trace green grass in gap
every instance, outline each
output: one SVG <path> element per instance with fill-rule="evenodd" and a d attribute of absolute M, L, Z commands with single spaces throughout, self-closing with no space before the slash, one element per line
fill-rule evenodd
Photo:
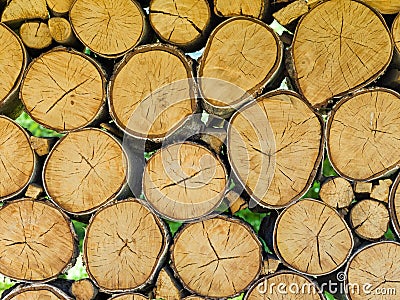
<path fill-rule="evenodd" d="M 60 137 L 64 135 L 58 133 L 55 131 L 46 128 L 41 125 L 40 125 L 30 118 L 30 116 L 25 112 L 23 112 L 15 121 L 28 131 L 33 135 L 37 137 Z"/>

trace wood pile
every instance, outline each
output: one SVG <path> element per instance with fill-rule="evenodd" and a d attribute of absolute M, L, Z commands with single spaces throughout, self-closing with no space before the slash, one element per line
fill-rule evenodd
<path fill-rule="evenodd" d="M 0 274 L 17 283 L 0 296 L 5 300 L 44 299 L 78 300 L 211 299 L 351 299 L 398 299 L 400 292 L 400 98 L 400 0 L 11 0 L 0 0 L 0 77 Z M 54 132 L 53 137 L 34 136 L 17 122 L 22 112 L 40 126 Z M 66 273 L 83 260 L 85 275 L 79 280 L 66 279 Z M 83 224 L 84 230 L 77 230 L 76 223 Z"/>

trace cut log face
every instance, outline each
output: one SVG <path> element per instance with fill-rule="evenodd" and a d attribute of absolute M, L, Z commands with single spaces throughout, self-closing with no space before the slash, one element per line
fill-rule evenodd
<path fill-rule="evenodd" d="M 157 44 L 138 48 L 133 52 L 127 55 L 117 67 L 109 88 L 110 100 L 110 112 L 117 125 L 127 133 L 137 137 L 153 139 L 161 139 L 180 125 L 184 119 L 196 110 L 196 104 L 191 64 L 181 51 L 169 46 Z"/>
<path fill-rule="evenodd" d="M 129 293 L 127 294 L 117 295 L 110 298 L 110 299 L 115 300 L 145 300 L 149 299 L 140 294 L 136 293 Z M 166 300 L 168 300 L 167 298 Z"/>
<path fill-rule="evenodd" d="M 25 189 L 33 178 L 35 171 L 36 159 L 34 151 L 31 146 L 28 135 L 23 128 L 10 119 L 4 116 L 0 116 L 0 188 L 0 199 L 7 199 L 17 195 Z"/>
<path fill-rule="evenodd" d="M 264 206 L 274 208 L 283 207 L 300 198 L 310 185 L 314 178 L 322 156 L 322 126 L 321 121 L 308 104 L 295 93 L 287 91 L 280 91 L 266 94 L 260 97 L 256 101 L 245 106 L 232 117 L 228 131 L 228 157 L 233 170 L 252 198 Z M 300 161 L 302 168 L 297 168 Z"/>
<path fill-rule="evenodd" d="M 389 201 L 389 208 L 391 220 L 396 233 L 397 233 L 397 236 L 400 236 L 400 190 L 399 186 L 400 180 L 400 176 L 399 174 L 394 183 L 390 192 Z"/>
<path fill-rule="evenodd" d="M 195 2 L 188 0 L 154 0 L 150 1 L 149 14 L 150 23 L 157 34 L 164 41 L 181 47 L 185 49 L 196 47 L 205 37 L 210 25 L 211 13 L 209 5 L 206 0 L 200 0 Z"/>
<path fill-rule="evenodd" d="M 81 280 L 74 281 L 71 286 L 71 293 L 75 296 L 76 300 L 94 300 L 98 293 L 98 290 L 94 285 L 90 279 L 79 279 Z"/>
<path fill-rule="evenodd" d="M 350 219 L 351 225 L 356 233 L 361 237 L 365 239 L 373 241 L 382 238 L 388 229 L 389 221 L 389 213 L 385 205 L 381 202 L 370 199 L 366 199 L 358 202 L 356 204 L 350 211 Z"/>
<path fill-rule="evenodd" d="M 360 2 L 349 0 L 340 0 L 336 1 L 326 1 L 311 10 L 298 24 L 293 42 L 292 52 L 298 85 L 302 93 L 313 106 L 322 106 L 331 98 L 359 88 L 373 81 L 383 73 L 391 60 L 393 49 L 393 43 L 384 19 L 374 11 Z"/>
<path fill-rule="evenodd" d="M 76 51 L 62 48 L 55 48 L 36 59 L 29 65 L 23 81 L 20 96 L 26 108 L 27 113 L 37 122 L 48 128 L 62 132 L 68 131 L 86 126 L 93 122 L 100 113 L 105 102 L 105 78 L 103 72 L 95 62 L 87 56 Z"/>
<path fill-rule="evenodd" d="M 0 258 L 0 273 L 13 279 L 27 281 L 46 281 L 56 277 L 68 267 L 74 259 L 76 254 L 75 241 L 75 236 L 70 221 L 61 211 L 46 203 L 27 199 L 22 199 L 10 203 L 0 209 L 0 229 L 3 234 L 0 240 L 0 246 L 3 254 Z"/>
<path fill-rule="evenodd" d="M 101 56 L 112 58 L 120 56 L 134 47 L 144 39 L 146 34 L 146 23 L 145 14 L 139 4 L 133 0 L 106 0 L 100 2 L 96 0 L 76 0 L 72 5 L 69 16 L 73 28 L 79 40 L 91 50 Z"/>
<path fill-rule="evenodd" d="M 352 285 L 360 288 L 352 288 L 346 289 L 347 297 L 350 300 L 374 300 L 378 299 L 385 300 L 394 300 L 398 299 L 398 292 L 400 288 L 400 267 L 399 263 L 400 257 L 400 244 L 393 242 L 381 242 L 367 246 L 353 256 L 348 263 L 346 270 L 346 287 Z M 394 288 L 395 293 L 392 292 Z"/>
<path fill-rule="evenodd" d="M 171 256 L 174 270 L 181 279 L 185 287 L 192 292 L 203 296 L 215 298 L 224 298 L 239 294 L 257 277 L 261 269 L 262 256 L 261 253 L 262 247 L 253 231 L 247 226 L 238 220 L 218 216 L 218 217 L 200 222 L 187 225 L 175 236 L 174 244 L 171 252 Z"/>
<path fill-rule="evenodd" d="M 103 208 L 94 215 L 88 226 L 84 242 L 84 258 L 88 275 L 102 290 L 111 291 L 135 290 L 141 288 L 154 278 L 155 274 L 163 262 L 168 246 L 168 232 L 161 220 L 135 199 L 128 199 Z"/>
<path fill-rule="evenodd" d="M 127 182 L 128 174 L 128 162 L 127 157 L 119 142 L 109 134 L 101 130 L 92 128 L 88 128 L 72 132 L 63 137 L 54 147 L 48 157 L 45 164 L 43 174 L 43 180 L 46 191 L 53 201 L 63 209 L 71 213 L 78 214 L 86 214 L 92 211 L 118 196 L 121 190 Z"/>
<path fill-rule="evenodd" d="M 368 180 L 376 178 L 395 168 L 398 164 L 399 158 L 396 154 L 400 146 L 400 133 L 398 129 L 399 124 L 398 117 L 400 113 L 399 99 L 400 95 L 393 91 L 385 89 L 371 89 L 358 92 L 351 96 L 345 98 L 336 105 L 332 111 L 327 124 L 327 145 L 328 155 L 332 165 L 339 174 L 344 177 L 353 180 Z"/>
<path fill-rule="evenodd" d="M 26 20 L 35 19 L 41 19 L 45 20 L 49 18 L 49 15 L 46 4 L 46 0 L 10 0 L 12 1 L 7 1 L 7 5 L 4 10 L 1 17 L 1 22 L 3 22 L 12 25 Z"/>
<path fill-rule="evenodd" d="M 18 287 L 8 294 L 2 299 L 7 300 L 45 300 L 43 299 L 50 300 L 72 300 L 72 298 L 68 296 L 62 291 L 55 287 L 49 285 L 39 284 L 33 284 L 33 285 Z"/>
<path fill-rule="evenodd" d="M 400 12 L 400 2 L 397 0 L 363 0 L 361 1 L 369 5 L 379 11 L 380 13 L 385 14 L 395 14 L 399 12 Z"/>
<path fill-rule="evenodd" d="M 66 19 L 59 17 L 53 17 L 48 20 L 48 25 L 51 37 L 58 43 L 64 45 L 74 45 L 77 41 L 73 33 L 70 23 Z"/>
<path fill-rule="evenodd" d="M 197 296 L 190 296 L 183 298 L 183 300 L 204 300 L 205 298 Z"/>
<path fill-rule="evenodd" d="M 263 277 L 253 284 L 245 296 L 243 300 L 280 300 L 285 299 L 308 300 L 321 300 L 325 299 L 321 294 L 318 287 L 309 279 L 303 275 L 288 271 L 284 271 Z"/>
<path fill-rule="evenodd" d="M 351 184 L 345 179 L 340 177 L 336 177 L 329 180 L 323 184 L 320 190 L 319 194 L 321 199 L 328 205 L 334 208 L 344 208 L 349 206 L 354 198 L 353 190 Z"/>
<path fill-rule="evenodd" d="M 52 14 L 56 16 L 60 16 L 67 15 L 74 1 L 75 0 L 46 0 L 48 8 L 52 13 Z"/>
<path fill-rule="evenodd" d="M 277 220 L 274 231 L 274 246 L 275 252 L 287 266 L 303 273 L 315 276 L 324 275 L 333 272 L 343 265 L 349 257 L 354 245 L 353 237 L 350 230 L 347 225 L 336 210 L 319 201 L 311 199 L 304 199 L 286 208 L 280 215 Z"/>
<path fill-rule="evenodd" d="M 21 38 L 23 42 L 28 48 L 35 49 L 43 49 L 48 47 L 52 44 L 52 39 L 48 25 L 43 22 L 34 21 L 30 22 L 27 22 L 21 25 L 19 33 Z"/>
<path fill-rule="evenodd" d="M 268 11 L 269 1 L 267 0 L 234 0 L 236 1 L 228 0 L 214 0 L 214 11 L 218 16 L 225 17 L 242 16 L 240 15 L 252 17 L 260 19 L 264 19 L 266 16 Z"/>
<path fill-rule="evenodd" d="M 207 104 L 218 108 L 225 107 L 236 104 L 245 98 L 260 92 L 276 75 L 282 60 L 282 45 L 278 37 L 269 26 L 258 20 L 244 17 L 236 17 L 227 20 L 220 24 L 212 33 L 205 48 L 204 53 L 200 60 L 198 72 L 200 79 L 200 88 Z"/>
<path fill-rule="evenodd" d="M 17 94 L 22 78 L 23 73 L 27 64 L 27 58 L 26 51 L 19 37 L 5 25 L 0 23 L 0 38 L 2 42 L 0 54 L 0 74 L 3 75 L 1 80 L 2 84 L 0 86 L 0 113 L 12 113 L 13 108 L 18 105 Z M 14 102 L 17 104 L 11 104 L 8 102 Z M 11 109 L 7 107 L 11 105 Z"/>
<path fill-rule="evenodd" d="M 159 272 L 155 286 L 153 291 L 153 295 L 152 299 L 161 299 L 168 300 L 181 299 L 181 292 L 176 283 L 178 281 L 174 277 L 172 273 L 173 271 L 169 268 L 164 268 Z"/>
<path fill-rule="evenodd" d="M 143 177 L 143 191 L 147 200 L 152 207 L 164 217 L 174 220 L 183 221 L 194 220 L 209 214 L 222 202 L 227 183 L 227 176 L 226 171 L 221 161 L 209 150 L 202 146 L 187 142 L 170 145 L 153 155 L 148 162 Z"/>

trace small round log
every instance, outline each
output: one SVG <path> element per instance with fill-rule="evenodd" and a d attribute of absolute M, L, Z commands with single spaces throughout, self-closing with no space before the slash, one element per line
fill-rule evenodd
<path fill-rule="evenodd" d="M 385 205 L 381 202 L 370 199 L 366 199 L 357 202 L 352 208 L 350 212 L 350 222 L 351 226 L 357 235 L 364 239 L 373 241 L 382 238 L 388 229 L 389 223 L 389 213 Z"/>
<path fill-rule="evenodd" d="M 393 41 L 385 22 L 381 15 L 361 2 L 350 0 L 341 0 L 339 1 L 324 1 L 313 9 L 301 19 L 297 27 L 293 41 L 292 54 L 299 90 L 312 105 L 317 107 L 325 105 L 333 97 L 341 96 L 358 89 L 376 80 L 386 69 L 392 59 L 393 49 Z"/>
<path fill-rule="evenodd" d="M 342 99 L 333 109 L 327 123 L 327 144 L 328 156 L 332 165 L 341 176 L 351 180 L 365 181 L 374 179 L 384 175 L 390 171 L 396 169 L 398 165 L 399 157 L 397 153 L 400 146 L 400 133 L 398 129 L 399 124 L 398 117 L 400 113 L 400 95 L 396 92 L 391 90 L 380 88 L 362 90 Z"/>
<path fill-rule="evenodd" d="M 195 86 L 192 70 L 192 64 L 181 51 L 171 46 L 156 44 L 139 47 L 127 55 L 116 68 L 109 86 L 109 103 L 110 113 L 118 126 L 128 134 L 141 139 L 148 139 L 159 142 L 181 126 L 185 119 L 197 110 Z"/>
<path fill-rule="evenodd" d="M 285 265 L 304 274 L 316 276 L 325 275 L 331 273 L 339 268 L 346 262 L 350 255 L 354 245 L 353 235 L 345 222 L 340 216 L 336 210 L 319 201 L 311 199 L 304 199 L 286 208 L 279 216 L 276 222 L 273 236 L 275 252 Z"/>
<path fill-rule="evenodd" d="M 91 58 L 74 50 L 68 50 L 62 47 L 58 47 L 48 52 L 33 60 L 26 71 L 21 88 L 20 97 L 26 108 L 27 113 L 37 122 L 48 128 L 61 132 L 66 132 L 75 129 L 81 128 L 97 122 L 102 118 L 105 111 L 106 92 L 105 90 L 106 82 L 104 73 L 99 65 Z"/>
<path fill-rule="evenodd" d="M 177 221 L 186 221 L 198 219 L 211 213 L 219 206 L 223 199 L 227 183 L 227 173 L 223 164 L 218 157 L 214 155 L 211 151 L 204 147 L 193 143 L 185 142 L 170 145 L 162 149 L 152 156 L 147 163 L 143 177 L 143 191 L 147 201 L 156 211 L 166 218 Z"/>
<path fill-rule="evenodd" d="M 336 177 L 330 179 L 324 183 L 321 187 L 319 194 L 320 198 L 328 205 L 334 208 L 345 208 L 349 206 L 354 198 L 354 194 L 353 189 L 350 183 L 345 179 L 340 177 Z"/>
<path fill-rule="evenodd" d="M 234 1 L 226 0 L 214 0 L 214 10 L 215 14 L 221 17 L 247 16 L 256 18 L 261 19 L 265 19 L 269 11 L 269 0 L 238 0 Z"/>
<path fill-rule="evenodd" d="M 36 176 L 37 170 L 37 159 L 26 132 L 22 127 L 12 120 L 4 116 L 0 116 L 0 195 L 0 199 L 5 200 L 20 195 Z"/>
<path fill-rule="evenodd" d="M 211 26 L 211 12 L 209 4 L 206 0 L 201 0 L 194 2 L 190 0 L 151 0 L 149 8 L 149 17 L 150 23 L 154 30 L 161 39 L 166 42 L 177 46 L 187 51 L 193 51 L 202 48 L 204 42 L 210 32 Z"/>
<path fill-rule="evenodd" d="M 350 287 L 345 290 L 347 299 L 352 300 L 374 300 L 378 299 L 387 300 L 394 300 L 398 299 L 398 292 L 400 288 L 400 267 L 399 263 L 400 257 L 400 243 L 386 241 L 368 245 L 353 255 L 346 268 L 346 277 L 345 286 Z"/>
<path fill-rule="evenodd" d="M 48 7 L 53 16 L 59 17 L 62 16 L 67 16 L 72 5 L 74 1 L 75 0 L 46 0 L 47 4 Z"/>
<path fill-rule="evenodd" d="M 48 156 L 44 165 L 43 176 L 44 188 L 52 201 L 66 211 L 77 215 L 88 214 L 112 200 L 113 200 L 126 192 L 128 173 L 128 161 L 127 156 L 120 143 L 111 135 L 99 129 L 89 128 L 71 132 L 59 140 Z"/>
<path fill-rule="evenodd" d="M 38 21 L 31 21 L 22 24 L 19 31 L 20 36 L 23 42 L 28 48 L 38 50 L 44 49 L 50 46 L 53 40 L 48 26 L 46 23 Z"/>
<path fill-rule="evenodd" d="M 6 295 L 2 300 L 41 300 L 45 299 L 54 300 L 72 300 L 72 298 L 67 295 L 59 289 L 53 286 L 45 284 L 33 284 L 31 285 L 19 286 Z"/>
<path fill-rule="evenodd" d="M 283 46 L 277 34 L 266 24 L 256 19 L 244 17 L 235 17 L 227 20 L 220 24 L 211 34 L 199 63 L 198 71 L 200 91 L 203 97 L 203 106 L 209 113 L 223 117 L 229 117 L 239 107 L 244 103 L 260 93 L 267 84 L 272 83 L 279 73 L 283 55 Z M 235 36 L 241 38 L 231 38 Z"/>
<path fill-rule="evenodd" d="M 68 20 L 64 18 L 58 17 L 53 17 L 48 20 L 48 25 L 51 37 L 55 40 L 54 41 L 62 45 L 69 46 L 75 45 L 77 42 L 77 40 L 73 32 L 70 24 Z"/>
<path fill-rule="evenodd" d="M 162 269 L 157 276 L 157 280 L 154 286 L 152 293 L 152 299 L 182 299 L 181 295 L 183 290 L 183 288 L 179 282 L 175 277 L 171 268 L 168 266 Z"/>
<path fill-rule="evenodd" d="M 112 292 L 133 291 L 142 288 L 152 281 L 163 263 L 169 246 L 169 233 L 164 223 L 136 199 L 127 199 L 100 209 L 91 219 L 86 232 L 83 254 L 87 272 L 90 278 L 104 291 Z"/>
<path fill-rule="evenodd" d="M 87 279 L 80 279 L 82 280 L 73 281 L 71 285 L 70 291 L 74 296 L 76 300 L 94 300 L 98 293 L 98 289 L 94 285 L 91 280 Z"/>
<path fill-rule="evenodd" d="M 321 292 L 319 287 L 311 280 L 305 276 L 291 271 L 282 271 L 261 278 L 253 284 L 245 295 L 243 300 L 262 300 L 266 299 L 271 300 L 280 300 L 284 298 L 300 300 L 321 300 L 325 299 Z"/>
<path fill-rule="evenodd" d="M 16 280 L 39 282 L 48 281 L 55 278 L 73 265 L 75 258 L 78 253 L 76 245 L 76 236 L 69 218 L 58 209 L 48 203 L 29 199 L 20 199 L 9 203 L 0 209 L 0 231 L 3 233 L 0 239 L 0 247 L 2 250 L 2 255 L 0 258 L 0 273 Z"/>
<path fill-rule="evenodd" d="M 263 206 L 271 208 L 281 208 L 300 198 L 306 192 L 313 181 L 322 157 L 323 137 L 323 129 L 322 120 L 298 94 L 288 91 L 278 91 L 265 94 L 242 108 L 232 116 L 228 130 L 227 146 L 228 158 L 233 171 L 248 193 L 256 201 Z"/>
<path fill-rule="evenodd" d="M 18 94 L 23 74 L 27 65 L 27 52 L 20 38 L 10 29 L 4 24 L 0 23 L 0 39 L 2 42 L 2 47 L 0 53 L 0 74 L 2 74 L 0 93 L 0 113 L 8 116 L 14 119 L 18 117 L 22 111 L 23 107 L 18 97 Z"/>
<path fill-rule="evenodd" d="M 251 284 L 261 271 L 262 255 L 262 246 L 253 231 L 249 226 L 238 220 L 221 216 L 184 226 L 175 237 L 171 252 L 172 267 L 181 280 L 184 286 L 190 291 L 201 296 L 216 298 L 232 297 L 239 294 Z"/>
<path fill-rule="evenodd" d="M 100 2 L 96 0 L 76 0 L 72 5 L 69 15 L 72 27 L 78 39 L 93 52 L 103 57 L 110 58 L 115 58 L 123 55 L 143 41 L 147 37 L 148 31 L 148 26 L 144 12 L 138 3 L 134 0 L 106 0 Z"/>

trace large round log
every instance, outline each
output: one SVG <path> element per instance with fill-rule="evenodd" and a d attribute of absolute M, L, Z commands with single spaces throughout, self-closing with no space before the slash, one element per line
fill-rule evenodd
<path fill-rule="evenodd" d="M 279 300 L 287 298 L 287 299 L 306 300 L 321 300 L 325 299 L 321 292 L 320 288 L 315 283 L 305 276 L 291 271 L 281 271 L 279 272 L 265 276 L 261 278 L 253 284 L 245 295 L 244 300 Z"/>
<path fill-rule="evenodd" d="M 67 270 L 74 262 L 75 258 L 78 253 L 76 245 L 76 237 L 71 223 L 68 217 L 55 207 L 45 202 L 28 199 L 21 199 L 9 203 L 0 209 L 0 230 L 3 234 L 0 238 L 0 249 L 2 249 L 2 255 L 0 258 L 0 273 L 16 280 L 39 282 L 47 281 L 55 278 L 61 273 Z"/>
<path fill-rule="evenodd" d="M 353 255 L 348 264 L 346 270 L 346 284 L 349 288 L 345 290 L 347 299 L 352 300 L 394 300 L 398 299 L 398 292 L 400 288 L 400 267 L 398 263 L 400 259 L 400 244 L 395 242 L 390 242 L 386 241 L 368 245 Z"/>
<path fill-rule="evenodd" d="M 211 12 L 209 4 L 206 0 L 201 0 L 194 2 L 190 0 L 151 0 L 149 8 L 149 17 L 150 23 L 157 35 L 164 41 L 182 48 L 187 51 L 192 51 L 202 48 L 204 42 L 210 32 L 211 26 Z"/>
<path fill-rule="evenodd" d="M 293 41 L 292 52 L 298 87 L 301 92 L 313 106 L 323 106 L 333 97 L 341 96 L 365 86 L 378 78 L 385 70 L 391 61 L 393 50 L 393 41 L 385 22 L 381 15 L 360 2 L 351 0 L 340 0 L 338 1 L 325 1 L 313 9 L 301 19 L 297 27 Z"/>
<path fill-rule="evenodd" d="M 398 130 L 399 122 L 398 117 L 400 113 L 400 96 L 398 93 L 388 89 L 376 88 L 377 89 L 362 90 L 342 99 L 333 109 L 327 123 L 327 145 L 328 155 L 333 167 L 341 176 L 349 179 L 362 181 L 369 180 L 379 177 L 398 167 L 399 158 L 397 149 L 400 147 L 400 131 Z"/>
<path fill-rule="evenodd" d="M 120 143 L 111 135 L 99 129 L 89 128 L 71 132 L 59 140 L 48 156 L 45 163 L 43 173 L 43 179 L 44 187 L 51 200 L 66 211 L 77 215 L 89 213 L 126 192 L 128 176 L 128 158 Z"/>
<path fill-rule="evenodd" d="M 0 199 L 3 200 L 17 196 L 22 193 L 29 184 L 34 180 L 37 170 L 37 159 L 30 142 L 29 137 L 25 130 L 15 122 L 7 117 L 3 116 L 0 116 L 0 195 Z"/>
<path fill-rule="evenodd" d="M 137 293 L 126 293 L 119 295 L 115 295 L 109 299 L 116 300 L 145 300 L 149 299 L 141 294 Z"/>
<path fill-rule="evenodd" d="M 281 208 L 300 198 L 306 192 L 313 180 L 322 157 L 323 121 L 297 93 L 286 91 L 278 91 L 265 94 L 253 102 L 245 106 L 232 116 L 228 129 L 227 152 L 232 169 L 250 196 L 263 206 L 273 208 Z"/>
<path fill-rule="evenodd" d="M 149 159 L 143 177 L 143 191 L 147 201 L 154 209 L 164 217 L 178 221 L 185 221 L 194 220 L 207 215 L 214 211 L 223 200 L 227 182 L 227 173 L 223 164 L 211 151 L 204 147 L 193 143 L 185 142 L 170 145 L 160 150 Z"/>
<path fill-rule="evenodd" d="M 395 14 L 399 12 L 400 12 L 400 2 L 397 0 L 360 0 L 363 2 L 369 5 L 379 11 L 380 13 L 385 14 Z"/>
<path fill-rule="evenodd" d="M 229 117 L 235 109 L 262 91 L 265 86 L 275 80 L 279 72 L 283 54 L 283 47 L 277 34 L 266 24 L 256 19 L 244 17 L 235 17 L 227 20 L 220 24 L 211 34 L 199 63 L 198 72 L 200 89 L 202 94 L 204 107 L 209 113 L 219 115 L 223 117 Z"/>
<path fill-rule="evenodd" d="M 39 57 L 33 60 L 26 72 L 22 84 L 20 97 L 26 108 L 27 113 L 37 122 L 48 128 L 61 132 L 64 132 L 84 127 L 96 122 L 103 116 L 106 97 L 106 93 L 105 89 L 106 83 L 104 73 L 100 66 L 91 58 L 74 50 L 69 50 L 59 47 L 43 54 Z"/>
<path fill-rule="evenodd" d="M 99 286 L 101 290 L 113 292 L 126 291 L 133 291 L 142 288 L 152 280 L 164 261 L 169 246 L 169 233 L 164 223 L 136 199 L 127 199 L 105 207 L 99 210 L 91 219 L 86 232 L 83 254 L 87 272 L 90 278 Z"/>
<path fill-rule="evenodd" d="M 0 73 L 2 76 L 0 90 L 0 113 L 8 116 L 12 118 L 18 117 L 23 108 L 18 96 L 19 89 L 23 74 L 27 65 L 27 52 L 20 38 L 10 29 L 4 24 L 0 23 L 0 38 L 2 42 L 2 45 L 0 53 Z"/>
<path fill-rule="evenodd" d="M 205 221 L 190 224 L 183 227 L 180 232 L 175 235 L 174 242 L 171 251 L 172 266 L 186 288 L 196 294 L 207 297 L 216 298 L 220 298 L 231 297 L 240 293 L 250 285 L 260 272 L 261 268 L 262 257 L 261 252 L 262 248 L 259 241 L 251 228 L 240 221 L 235 219 L 230 219 L 226 217 L 219 216 Z"/>
<path fill-rule="evenodd" d="M 273 235 L 275 252 L 284 264 L 293 269 L 308 275 L 318 276 L 327 274 L 332 272 L 344 265 L 350 255 L 354 245 L 353 237 L 349 228 L 345 222 L 340 216 L 336 210 L 319 201 L 311 199 L 304 199 L 286 208 L 279 216 L 276 222 Z"/>
<path fill-rule="evenodd" d="M 76 0 L 72 5 L 69 15 L 72 27 L 78 38 L 81 42 L 91 50 L 101 56 L 109 58 L 113 58 L 121 56 L 128 51 L 132 49 L 144 40 L 147 36 L 148 26 L 144 12 L 138 3 L 134 0 L 106 0 L 100 2 L 96 0 Z"/>
<path fill-rule="evenodd" d="M 256 18 L 261 19 L 265 19 L 269 11 L 269 0 L 238 0 L 234 1 L 226 0 L 214 0 L 214 10 L 215 14 L 221 17 L 247 16 Z"/>
<path fill-rule="evenodd" d="M 160 141 L 177 129 L 187 117 L 197 110 L 196 96 L 191 63 L 182 52 L 173 47 L 159 44 L 140 46 L 127 55 L 116 68 L 109 86 L 109 101 L 110 113 L 118 126 L 127 133 L 138 138 Z"/>
<path fill-rule="evenodd" d="M 42 299 L 51 300 L 72 300 L 72 298 L 67 295 L 62 291 L 54 286 L 43 284 L 33 284 L 31 285 L 19 286 L 6 295 L 2 300 L 44 300 Z"/>

